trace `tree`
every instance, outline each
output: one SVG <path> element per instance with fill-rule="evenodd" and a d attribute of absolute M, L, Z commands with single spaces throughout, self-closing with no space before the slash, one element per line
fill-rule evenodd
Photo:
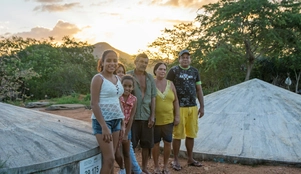
<path fill-rule="evenodd" d="M 93 76 L 96 72 L 96 67 L 97 63 L 92 54 L 93 50 L 93 47 L 85 42 L 77 42 L 72 38 L 66 37 L 62 38 L 64 42 L 60 45 L 52 42 L 51 40 L 42 42 L 31 46 L 19 52 L 20 57 L 22 57 L 22 66 L 28 68 L 32 67 L 34 71 L 38 73 L 41 76 L 26 81 L 26 84 L 29 89 L 28 94 L 37 99 L 43 99 L 46 95 L 49 97 L 60 97 L 63 95 L 68 95 L 75 92 L 78 93 L 89 93 L 90 82 Z"/>
<path fill-rule="evenodd" d="M 283 58 L 279 58 L 278 56 L 280 55 L 278 55 L 274 57 L 262 57 L 258 58 L 258 59 L 254 65 L 253 77 L 256 78 L 258 78 L 262 80 L 273 84 L 274 85 L 279 86 L 283 86 L 283 84 L 285 80 L 285 78 L 287 78 L 288 67 L 286 65 Z"/>
<path fill-rule="evenodd" d="M 301 76 L 301 16 L 300 12 L 301 6 L 301 0 L 284 0 L 286 1 L 281 1 L 280 5 L 279 17 L 274 23 L 273 27 L 279 32 L 279 36 L 281 39 L 281 44 L 280 42 L 281 49 L 276 53 L 280 59 L 283 59 L 283 64 L 288 70 L 294 72 L 292 73 L 295 77 L 295 92 L 298 92 L 299 83 Z"/>
<path fill-rule="evenodd" d="M 214 92 L 221 89 L 234 85 L 243 81 L 244 76 L 242 72 L 242 66 L 243 62 L 241 58 L 228 50 L 227 47 L 221 46 L 206 54 L 206 56 L 202 59 L 203 61 L 200 69 L 202 81 L 205 91 Z M 194 55 L 197 56 L 197 54 Z"/>
<path fill-rule="evenodd" d="M 74 38 L 70 38 L 66 36 L 66 37 L 63 38 L 64 43 L 60 46 L 62 59 L 64 63 L 63 66 L 66 70 L 67 67 L 70 70 L 64 73 L 69 73 L 70 79 L 69 77 L 68 79 L 66 74 L 63 75 L 66 76 L 65 80 L 70 81 L 72 77 L 77 80 L 72 82 L 73 84 L 73 90 L 72 88 L 70 92 L 75 91 L 82 93 L 89 92 L 90 88 L 90 83 L 92 78 L 96 73 L 97 62 L 94 57 L 92 53 L 93 53 L 94 46 L 90 45 L 86 42 L 80 42 L 82 41 L 77 42 Z M 77 72 L 76 73 L 72 70 L 74 67 Z"/>
<path fill-rule="evenodd" d="M 192 60 L 191 65 L 198 69 L 201 75 L 203 86 L 205 93 L 209 93 L 229 86 L 235 84 L 239 81 L 241 81 L 241 72 L 240 68 L 243 61 L 236 61 L 238 56 L 233 56 L 229 51 L 221 46 L 217 49 L 211 49 L 209 42 L 205 41 L 201 42 L 203 34 L 201 29 L 196 27 L 196 23 L 186 23 L 188 24 L 181 23 L 183 24 L 176 25 L 171 29 L 165 29 L 163 32 L 162 37 L 157 38 L 149 47 L 150 50 L 159 50 L 157 51 L 153 51 L 153 62 L 162 61 L 168 63 L 170 67 L 178 64 L 178 54 L 180 50 L 185 49 L 189 49 L 192 54 L 191 57 Z M 224 55 L 227 55 L 226 59 Z M 170 55 L 172 56 L 165 56 Z"/>
<path fill-rule="evenodd" d="M 38 41 L 30 38 L 26 39 L 18 37 L 12 37 L 12 38 L 0 40 L 0 47 L 0 72 L 1 76 L 0 80 L 1 90 L 0 96 L 30 96 L 35 99 L 44 99 L 45 96 L 52 97 L 59 97 L 63 95 L 68 95 L 73 92 L 80 93 L 89 93 L 90 82 L 92 77 L 96 72 L 97 63 L 92 54 L 93 48 L 94 47 L 84 42 L 77 42 L 73 39 L 66 37 L 63 38 L 64 42 L 62 45 L 53 42 L 55 41 L 51 38 L 48 40 Z"/>
<path fill-rule="evenodd" d="M 28 90 L 24 86 L 25 81 L 37 76 L 39 75 L 30 68 L 25 69 L 20 66 L 21 61 L 17 53 L 31 44 L 36 43 L 36 40 L 32 39 L 28 39 L 24 40 L 24 38 L 16 37 L 9 38 L 0 40 L 0 98 L 8 98 L 11 100 L 18 98 L 26 99 L 25 90 Z"/>
<path fill-rule="evenodd" d="M 204 34 L 200 40 L 200 42 L 206 41 L 211 48 L 209 52 L 221 46 L 225 48 L 245 61 L 246 75 L 244 80 L 249 80 L 252 69 L 255 62 L 258 58 L 272 51 L 278 43 L 279 36 L 273 27 L 273 21 L 277 19 L 278 10 L 278 4 L 267 0 L 220 0 L 219 2 L 203 6 L 199 11 L 200 11 L 196 19 L 200 24 L 200 29 Z"/>
<path fill-rule="evenodd" d="M 33 78 L 26 81 L 24 85 L 28 88 L 27 95 L 37 99 L 44 99 L 45 95 L 54 97 L 53 89 L 50 89 L 49 83 L 49 79 L 59 66 L 63 63 L 61 55 L 59 48 L 56 48 L 54 44 L 53 44 L 47 40 L 43 40 L 45 41 L 33 44 L 18 52 L 18 56 L 20 57 L 21 62 L 20 66 L 24 69 L 31 69 L 39 75 L 39 76 Z M 53 83 L 57 85 L 59 84 Z"/>
<path fill-rule="evenodd" d="M 174 25 L 173 29 L 169 29 L 165 28 L 163 31 L 162 36 L 158 37 L 155 41 L 148 45 L 148 50 L 144 51 L 145 52 L 155 61 L 162 61 L 168 64 L 172 63 L 175 58 L 178 58 L 178 53 L 182 50 L 187 48 L 192 40 L 196 38 L 198 33 L 194 32 L 196 31 L 196 26 L 191 22 L 189 23 L 181 23 L 177 25 Z"/>

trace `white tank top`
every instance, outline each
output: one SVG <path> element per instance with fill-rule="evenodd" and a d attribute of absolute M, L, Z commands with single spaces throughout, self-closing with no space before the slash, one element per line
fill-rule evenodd
<path fill-rule="evenodd" d="M 124 89 L 118 77 L 116 75 L 117 80 L 117 84 L 116 85 L 114 84 L 110 81 L 106 79 L 100 74 L 99 74 L 103 81 L 100 92 L 99 97 L 99 102 L 98 104 L 105 121 L 108 121 L 116 119 L 124 119 L 124 115 L 121 109 L 119 98 L 123 93 Z M 92 119 L 96 119 L 96 118 L 93 112 L 91 117 Z"/>

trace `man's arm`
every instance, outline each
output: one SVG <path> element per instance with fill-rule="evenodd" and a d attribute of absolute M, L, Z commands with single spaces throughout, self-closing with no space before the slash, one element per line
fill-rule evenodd
<path fill-rule="evenodd" d="M 174 94 L 175 98 L 173 102 L 174 110 L 174 126 L 177 126 L 179 123 L 180 119 L 179 112 L 180 114 L 179 109 L 179 103 L 175 87 L 173 83 L 171 81 L 170 84 L 171 82 L 171 87 Z"/>
<path fill-rule="evenodd" d="M 156 97 L 157 93 L 156 86 L 155 82 L 152 76 L 149 73 L 149 76 L 151 80 L 151 102 L 150 104 L 151 114 L 149 118 L 148 125 L 149 129 L 150 128 L 154 125 L 155 121 L 155 113 Z"/>
<path fill-rule="evenodd" d="M 148 121 L 148 127 L 150 128 L 154 125 L 155 121 L 155 107 L 156 97 L 153 97 L 151 100 L 151 114 Z"/>
<path fill-rule="evenodd" d="M 199 118 L 201 118 L 204 114 L 204 100 L 202 88 L 201 84 L 196 84 L 196 89 L 198 101 L 199 101 L 200 105 L 199 112 L 198 110 Z"/>

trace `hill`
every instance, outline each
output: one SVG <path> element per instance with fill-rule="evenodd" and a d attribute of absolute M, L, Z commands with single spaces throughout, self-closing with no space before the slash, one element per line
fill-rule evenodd
<path fill-rule="evenodd" d="M 105 50 L 110 49 L 114 50 L 119 53 L 120 61 L 121 62 L 126 65 L 127 70 L 132 69 L 134 66 L 134 55 L 131 55 L 120 50 L 115 48 L 109 44 L 105 42 L 99 42 L 95 44 L 94 45 L 94 49 L 93 54 L 96 59 L 99 59 L 101 55 L 102 55 Z"/>

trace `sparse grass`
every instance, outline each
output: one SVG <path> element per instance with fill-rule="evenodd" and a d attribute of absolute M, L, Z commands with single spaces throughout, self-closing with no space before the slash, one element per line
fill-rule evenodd
<path fill-rule="evenodd" d="M 68 96 L 64 96 L 60 98 L 56 98 L 50 99 L 50 102 L 52 102 L 56 104 L 82 104 L 86 106 L 90 106 L 90 94 L 86 95 L 74 94 Z"/>
<path fill-rule="evenodd" d="M 17 106 L 24 106 L 24 102 L 22 101 L 5 101 L 5 103 L 11 104 Z"/>
<path fill-rule="evenodd" d="M 54 98 L 48 99 L 46 100 L 52 104 L 49 105 L 56 104 L 82 104 L 86 106 L 90 106 L 90 94 L 85 95 L 74 93 L 72 94 L 67 96 L 63 96 L 59 98 Z M 40 100 L 30 100 L 32 101 L 28 101 L 25 103 L 21 101 L 9 101 L 5 102 L 16 106 L 25 106 L 26 103 L 33 102 L 37 102 Z"/>

